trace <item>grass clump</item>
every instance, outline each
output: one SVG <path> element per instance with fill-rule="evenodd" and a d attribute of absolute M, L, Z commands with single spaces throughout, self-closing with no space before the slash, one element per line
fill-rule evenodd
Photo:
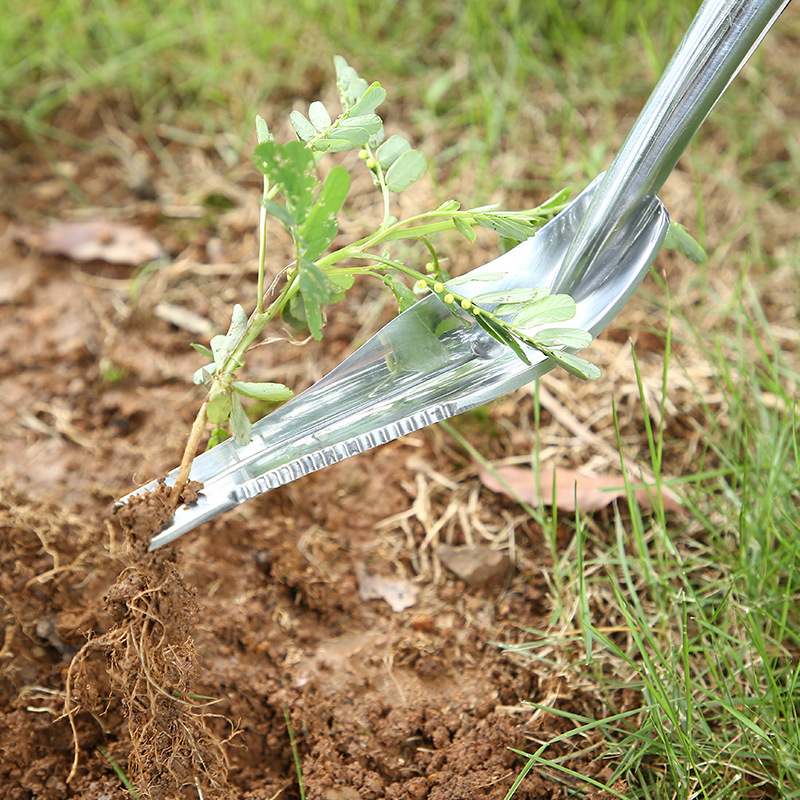
<path fill-rule="evenodd" d="M 648 517 L 628 492 L 628 513 L 615 509 L 610 540 L 590 535 L 585 520 L 577 520 L 574 546 L 581 556 L 574 562 L 554 560 L 555 611 L 550 629 L 510 651 L 537 664 L 537 649 L 554 641 L 566 660 L 561 666 L 580 684 L 591 683 L 599 701 L 594 715 L 539 704 L 540 713 L 560 716 L 570 728 L 526 754 L 526 770 L 542 769 L 570 787 L 600 787 L 616 798 L 703 797 L 709 800 L 800 797 L 800 668 L 800 616 L 797 603 L 800 572 L 800 468 L 796 395 L 800 374 L 775 341 L 753 295 L 743 283 L 742 299 L 731 311 L 740 335 L 737 348 L 731 349 L 731 339 L 707 351 L 721 388 L 723 415 L 709 413 L 702 421 L 707 448 L 701 461 L 706 468 L 682 480 L 689 521 L 678 525 L 658 508 Z M 608 766 L 602 782 L 575 774 L 564 756 L 551 756 L 553 745 L 567 741 L 582 753 L 589 738 L 589 750 Z M 644 393 L 640 394 L 652 463 L 658 475 L 665 431 L 649 424 Z"/>

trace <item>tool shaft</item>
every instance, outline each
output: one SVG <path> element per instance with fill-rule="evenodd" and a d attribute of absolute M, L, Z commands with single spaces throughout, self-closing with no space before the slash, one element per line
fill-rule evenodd
<path fill-rule="evenodd" d="M 790 0 L 705 0 L 664 73 L 607 172 L 564 260 L 555 283 L 556 290 L 569 291 L 569 287 L 576 285 L 595 257 L 632 212 L 649 196 L 655 195 L 661 188 L 687 146 L 711 110 Z"/>

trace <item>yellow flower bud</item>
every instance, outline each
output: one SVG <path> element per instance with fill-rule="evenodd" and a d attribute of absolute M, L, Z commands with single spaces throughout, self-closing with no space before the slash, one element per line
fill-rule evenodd
<path fill-rule="evenodd" d="M 443 299 L 446 304 L 451 304 L 453 303 L 455 299 L 453 294 L 449 293 L 445 295 Z"/>
<path fill-rule="evenodd" d="M 471 301 L 465 298 L 461 300 L 460 304 L 461 308 L 465 310 L 469 310 L 472 306 L 472 305 Z"/>
<path fill-rule="evenodd" d="M 433 287 L 433 291 L 437 293 L 438 294 L 443 292 L 445 288 L 443 284 L 440 282 L 436 282 Z"/>
<path fill-rule="evenodd" d="M 428 285 L 426 281 L 425 281 L 421 279 L 417 281 L 415 285 L 417 289 L 421 291 L 427 288 Z"/>

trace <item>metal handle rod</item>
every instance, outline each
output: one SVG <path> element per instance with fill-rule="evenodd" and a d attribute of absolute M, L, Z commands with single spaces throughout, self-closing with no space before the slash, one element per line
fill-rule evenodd
<path fill-rule="evenodd" d="M 559 270 L 554 290 L 569 292 L 578 282 L 597 254 L 630 214 L 645 198 L 656 194 L 669 176 L 686 147 L 723 93 L 786 6 L 790 0 L 705 0 L 673 57 L 606 174 Z"/>

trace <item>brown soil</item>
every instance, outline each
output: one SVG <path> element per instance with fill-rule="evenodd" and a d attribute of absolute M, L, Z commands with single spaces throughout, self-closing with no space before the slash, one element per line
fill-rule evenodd
<path fill-rule="evenodd" d="M 528 520 L 507 525 L 514 504 L 489 495 L 468 505 L 475 476 L 459 486 L 465 511 L 431 535 L 430 524 L 452 501 L 446 486 L 464 458 L 435 431 L 422 432 L 284 487 L 202 527 L 172 548 L 147 556 L 133 537 L 130 517 L 110 518 L 114 499 L 175 465 L 199 398 L 186 380 L 202 361 L 187 345 L 199 337 L 158 316 L 158 304 L 182 305 L 224 329 L 232 302 L 251 303 L 257 180 L 246 166 L 227 178 L 238 208 L 208 220 L 167 219 L 155 201 L 138 199 L 118 178 L 120 167 L 88 152 L 64 151 L 69 170 L 100 213 L 75 202 L 64 183 L 32 148 L 20 143 L 2 178 L 16 204 L 0 210 L 1 282 L 0 375 L 3 382 L 0 525 L 2 648 L 0 652 L 0 786 L 9 800 L 120 797 L 126 793 L 100 747 L 127 771 L 138 787 L 154 797 L 178 796 L 178 785 L 199 786 L 203 797 L 297 798 L 298 784 L 284 711 L 295 733 L 307 796 L 313 800 L 503 798 L 525 762 L 513 752 L 562 729 L 558 717 L 531 711 L 526 700 L 597 714 L 608 713 L 556 671 L 537 672 L 506 657 L 494 643 L 525 639 L 520 626 L 545 628 L 549 605 L 541 536 Z M 174 257 L 147 279 L 130 282 L 133 270 L 96 261 L 78 266 L 61 257 L 42 255 L 19 241 L 19 225 L 111 213 L 147 228 Z M 389 315 L 379 288 L 369 288 L 331 313 L 324 345 L 278 345 L 253 351 L 250 375 L 273 374 L 301 389 L 342 359 L 367 324 L 373 328 Z M 506 547 L 512 530 L 518 568 L 510 578 L 466 584 L 442 568 L 436 544 Z M 418 588 L 415 605 L 397 613 L 382 599 L 360 599 L 359 578 L 364 572 Z M 522 800 L 565 796 L 562 782 L 531 773 L 516 794 Z M 586 775 L 606 774 L 601 749 L 569 763 Z M 197 160 L 199 154 L 177 149 L 173 158 Z M 80 755 L 74 764 L 73 723 Z"/>

